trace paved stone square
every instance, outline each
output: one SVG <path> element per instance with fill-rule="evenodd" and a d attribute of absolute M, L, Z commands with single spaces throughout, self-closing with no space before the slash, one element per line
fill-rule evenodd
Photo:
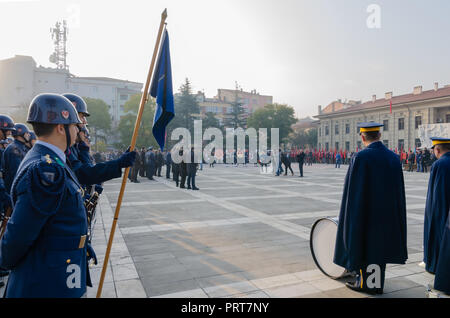
<path fill-rule="evenodd" d="M 369 297 L 369 295 L 353 292 L 345 287 L 345 279 L 333 280 L 322 274 L 315 265 L 310 252 L 309 237 L 312 225 L 318 218 L 338 216 L 347 165 L 335 170 L 333 165 L 316 165 L 304 168 L 304 178 L 298 178 L 298 167 L 293 165 L 296 176 L 274 176 L 270 174 L 261 174 L 259 168 L 251 164 L 246 166 L 218 165 L 211 169 L 207 164 L 198 174 L 196 182 L 201 191 L 195 191 L 176 188 L 174 182 L 163 177 L 151 181 L 142 177 L 139 184 L 128 183 L 126 189 L 103 289 L 102 297 L 170 297 L 193 298 L 216 297 L 250 297 L 259 298 L 276 297 Z M 434 278 L 418 265 L 422 260 L 423 215 L 429 174 L 404 172 L 408 210 L 408 246 L 409 258 L 406 265 L 387 265 L 385 292 L 381 297 L 425 297 L 426 286 Z M 93 239 L 93 245 L 100 263 L 90 269 L 95 288 L 88 288 L 87 297 L 95 297 L 120 186 L 121 178 L 105 183 L 98 210 Z"/>
<path fill-rule="evenodd" d="M 151 181 L 142 177 L 139 184 L 127 183 L 102 297 L 172 297 L 193 298 L 216 297 L 369 297 L 369 295 L 353 292 L 344 286 L 346 280 L 332 280 L 320 272 L 314 263 L 310 252 L 309 241 L 310 230 L 315 220 L 322 217 L 332 217 L 338 215 L 347 165 L 337 169 L 330 165 L 316 165 L 304 168 L 306 177 L 298 178 L 298 167 L 294 171 L 297 175 L 276 177 L 270 174 L 261 174 L 259 169 L 253 165 L 235 167 L 231 165 L 216 165 L 213 169 L 206 164 L 196 177 L 200 192 L 176 188 L 174 182 L 163 177 Z M 422 259 L 423 216 L 429 174 L 404 172 L 408 212 L 408 244 L 409 258 L 406 265 L 387 265 L 385 292 L 381 297 L 425 297 L 426 286 L 434 278 L 418 265 Z M 93 242 L 100 263 L 92 269 L 95 287 L 88 290 L 88 297 L 95 297 L 114 211 L 122 179 L 116 179 L 104 184 L 105 190 L 99 207 Z"/>

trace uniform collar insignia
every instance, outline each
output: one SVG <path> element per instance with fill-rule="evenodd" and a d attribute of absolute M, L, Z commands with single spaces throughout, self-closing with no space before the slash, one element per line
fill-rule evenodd
<path fill-rule="evenodd" d="M 56 156 L 54 158 L 57 163 L 58 164 L 62 167 L 66 167 L 65 166 L 61 160 Z"/>
<path fill-rule="evenodd" d="M 47 163 L 50 164 L 52 163 L 52 161 L 49 154 L 46 154 L 44 157 Z"/>

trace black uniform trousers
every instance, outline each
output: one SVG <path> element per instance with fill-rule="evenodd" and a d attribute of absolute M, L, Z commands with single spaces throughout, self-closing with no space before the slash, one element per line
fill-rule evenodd
<path fill-rule="evenodd" d="M 303 177 L 303 162 L 299 162 L 299 166 L 300 176 Z"/>

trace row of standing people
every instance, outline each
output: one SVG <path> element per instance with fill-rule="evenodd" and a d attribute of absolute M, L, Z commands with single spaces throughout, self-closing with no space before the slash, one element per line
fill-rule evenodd
<path fill-rule="evenodd" d="M 132 183 L 139 183 L 138 176 L 151 180 L 155 180 L 154 177 L 162 177 L 162 170 L 165 165 L 165 175 L 166 179 L 171 179 L 171 172 L 173 181 L 175 181 L 177 187 L 195 190 L 200 190 L 196 185 L 196 174 L 199 164 L 194 162 L 194 148 L 192 148 L 190 152 L 191 158 L 190 162 L 184 162 L 188 160 L 183 159 L 178 163 L 172 160 L 172 152 L 170 151 L 163 151 L 150 147 L 146 149 L 142 147 L 136 159 L 135 165 L 131 169 L 129 177 Z M 183 157 L 183 148 L 172 151 L 178 151 L 178 156 Z"/>

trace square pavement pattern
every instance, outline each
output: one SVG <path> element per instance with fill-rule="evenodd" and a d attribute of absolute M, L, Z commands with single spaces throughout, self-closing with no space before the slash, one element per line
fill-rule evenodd
<path fill-rule="evenodd" d="M 304 178 L 298 178 L 298 169 L 295 176 L 275 176 L 263 173 L 251 163 L 245 166 L 217 165 L 212 169 L 206 164 L 197 175 L 196 182 L 201 191 L 195 191 L 176 188 L 174 181 L 158 176 L 154 182 L 140 177 L 140 183 L 127 183 L 101 297 L 161 297 L 165 298 L 250 297 L 254 298 L 305 297 L 370 297 L 345 288 L 345 280 L 333 280 L 324 275 L 315 265 L 310 252 L 309 237 L 312 225 L 318 218 L 338 216 L 347 166 L 336 169 L 331 165 L 316 165 L 304 168 Z M 429 174 L 404 172 L 408 215 L 408 246 L 409 258 L 406 265 L 387 265 L 385 293 L 379 297 L 426 297 L 426 285 L 433 282 L 433 276 L 427 273 L 418 265 L 422 260 L 423 218 Z M 92 241 L 100 264 L 91 268 L 94 287 L 88 288 L 87 297 L 95 297 L 120 186 L 122 179 L 116 179 L 104 184 Z"/>

